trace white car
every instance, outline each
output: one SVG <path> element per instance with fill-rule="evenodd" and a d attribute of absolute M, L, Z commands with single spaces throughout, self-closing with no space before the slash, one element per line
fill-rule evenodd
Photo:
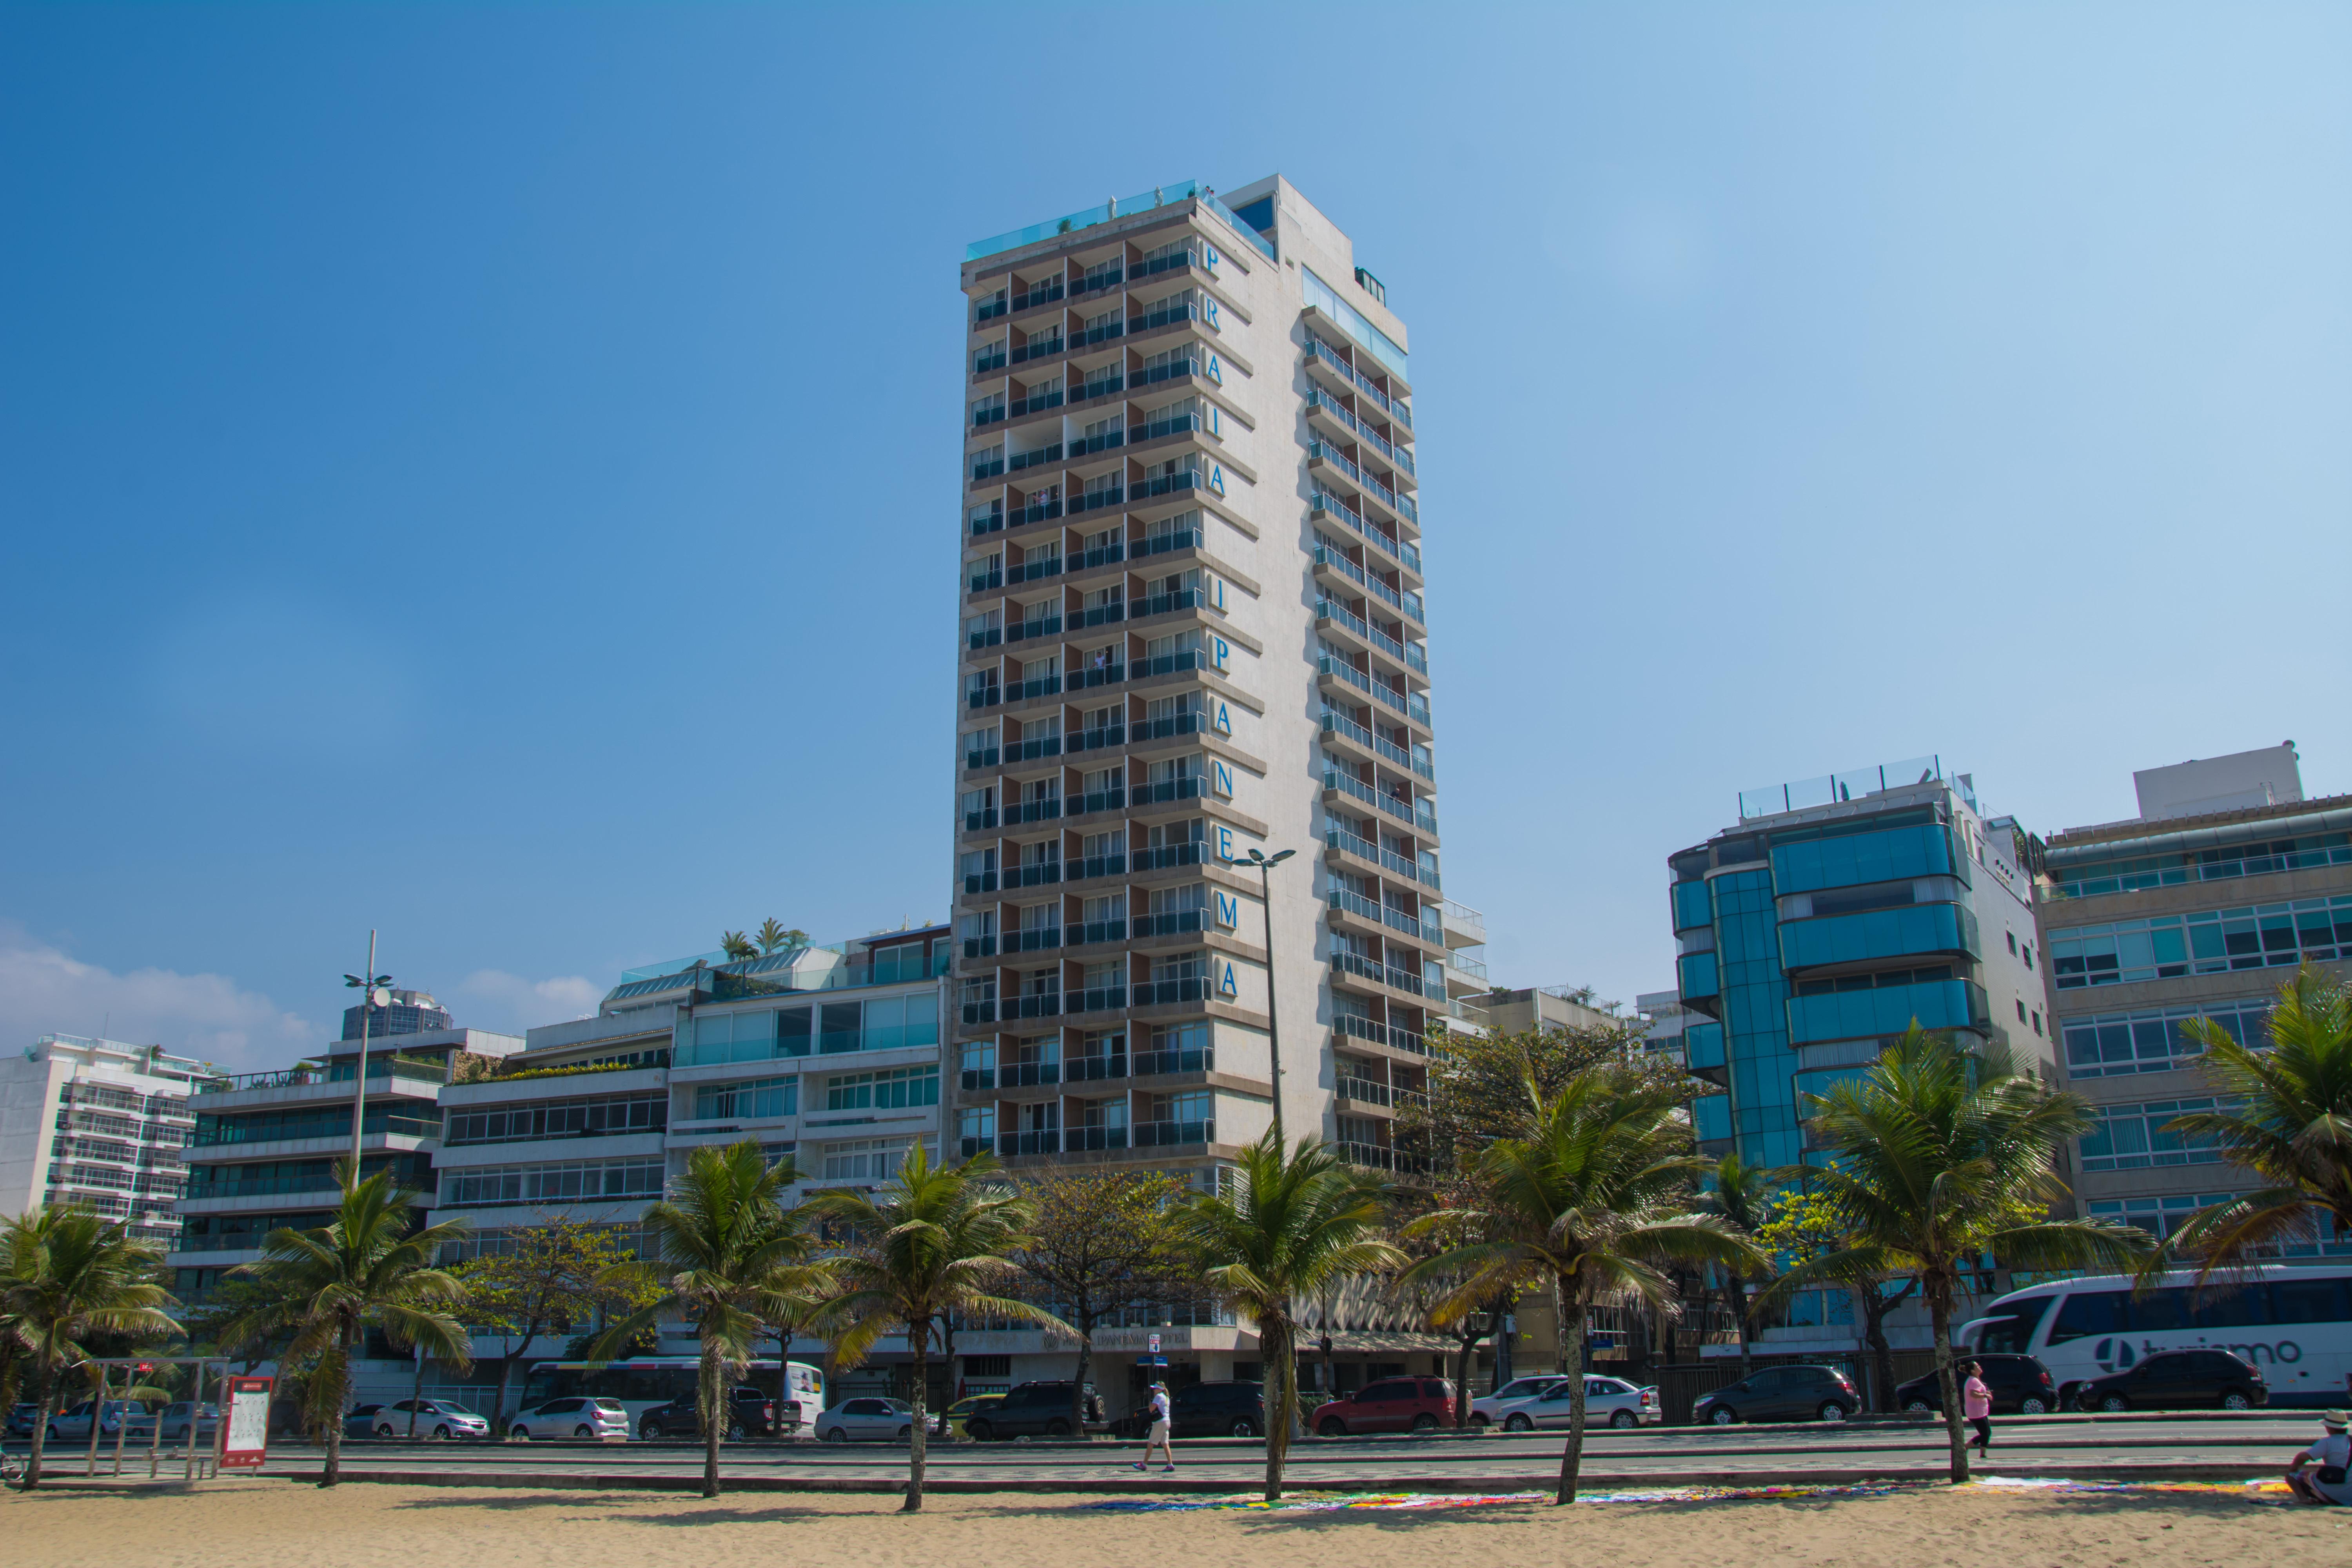
<path fill-rule="evenodd" d="M 875 1397 L 852 1398 L 819 1415 L 815 1425 L 815 1436 L 823 1442 L 838 1443 L 855 1440 L 907 1440 L 911 1436 L 913 1412 L 909 1405 L 896 1399 Z"/>
<path fill-rule="evenodd" d="M 1644 1388 L 1613 1377 L 1589 1374 L 1585 1380 L 1587 1427 L 1605 1425 L 1622 1429 L 1662 1421 L 1663 1414 L 1655 1386 Z M 1516 1400 L 1499 1407 L 1495 1419 L 1505 1431 L 1525 1431 L 1541 1427 L 1566 1427 L 1570 1421 L 1573 1383 L 1562 1378 L 1553 1387 L 1533 1397 Z"/>
<path fill-rule="evenodd" d="M 1539 1374 L 1516 1378 L 1489 1394 L 1473 1400 L 1470 1419 L 1473 1427 L 1482 1427 L 1500 1420 L 1497 1411 L 1504 1405 L 1513 1405 L 1538 1396 L 1564 1381 L 1559 1374 Z"/>
<path fill-rule="evenodd" d="M 374 1431 L 377 1437 L 404 1437 L 409 1430 L 409 1414 L 414 1408 L 415 1434 L 420 1437 L 440 1438 L 488 1436 L 489 1428 L 487 1419 L 459 1404 L 445 1399 L 402 1400 L 383 1407 L 376 1415 Z"/>
<path fill-rule="evenodd" d="M 509 1436 L 518 1439 L 568 1437 L 627 1440 L 631 1432 L 626 1408 L 614 1399 L 567 1396 L 519 1411 L 509 1425 Z"/>

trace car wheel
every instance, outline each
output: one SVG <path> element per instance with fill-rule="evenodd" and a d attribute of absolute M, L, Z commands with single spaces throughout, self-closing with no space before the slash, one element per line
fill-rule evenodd
<path fill-rule="evenodd" d="M 432 1435 L 435 1439 L 441 1440 L 449 1440 L 452 1436 L 451 1429 L 446 1425 L 436 1425 Z"/>
<path fill-rule="evenodd" d="M 911 1424 L 899 1427 L 897 1436 L 898 1440 L 910 1442 L 912 1430 Z"/>
<path fill-rule="evenodd" d="M 520 1426 L 510 1426 L 509 1435 L 510 1439 L 526 1442 L 530 1441 L 530 1433 L 527 1427 Z"/>
<path fill-rule="evenodd" d="M 1818 1419 L 1830 1423 L 1842 1423 L 1847 1418 L 1848 1411 L 1841 1402 L 1833 1400 L 1824 1402 L 1816 1412 Z"/>
<path fill-rule="evenodd" d="M 1256 1434 L 1254 1423 L 1246 1417 L 1235 1419 L 1230 1428 L 1230 1436 L 1242 1438 L 1254 1437 Z"/>
<path fill-rule="evenodd" d="M 1486 1414 L 1474 1411 L 1471 1419 L 1471 1425 L 1474 1429 L 1482 1431 L 1491 1424 L 1490 1419 Z"/>
<path fill-rule="evenodd" d="M 583 1425 L 575 1428 L 573 1436 L 580 1438 L 594 1438 L 597 1435 L 593 1427 Z"/>
<path fill-rule="evenodd" d="M 1434 1415 L 1425 1412 L 1414 1417 L 1412 1423 L 1411 1429 L 1415 1432 L 1426 1432 L 1435 1430 L 1439 1425 L 1438 1419 Z"/>
<path fill-rule="evenodd" d="M 374 1434 L 379 1439 L 389 1439 L 395 1436 L 394 1427 L 388 1424 L 383 1424 L 376 1426 Z"/>
<path fill-rule="evenodd" d="M 730 1443 L 740 1443 L 745 1439 L 745 1428 L 740 1421 L 729 1423 L 723 1435 L 723 1440 Z"/>
<path fill-rule="evenodd" d="M 1719 1426 L 1728 1426 L 1736 1423 L 1738 1418 L 1735 1411 L 1730 1406 L 1717 1405 L 1710 1414 L 1708 1419 L 1712 1424 Z"/>
<path fill-rule="evenodd" d="M 666 1436 L 666 1428 L 658 1421 L 648 1421 L 640 1426 L 639 1433 L 641 1439 L 646 1441 L 659 1441 Z"/>
<path fill-rule="evenodd" d="M 1610 1422 L 1611 1426 L 1620 1429 L 1631 1428 L 1638 1425 L 1638 1417 L 1631 1410 L 1620 1409 L 1612 1414 Z"/>
<path fill-rule="evenodd" d="M 1067 1438 L 1070 1435 L 1070 1426 L 1066 1420 L 1056 1419 L 1050 1421 L 1045 1431 L 1045 1436 L 1055 1438 Z"/>
<path fill-rule="evenodd" d="M 1914 1398 L 1906 1403 L 1904 1406 L 1905 1413 L 1916 1415 L 1933 1415 L 1933 1405 L 1922 1398 Z"/>
<path fill-rule="evenodd" d="M 972 1441 L 984 1443 L 992 1440 L 994 1434 L 992 1425 L 985 1419 L 969 1420 L 966 1425 L 966 1434 Z"/>
<path fill-rule="evenodd" d="M 1525 1432 L 1533 1430 L 1533 1423 L 1530 1417 L 1522 1413 L 1516 1412 L 1506 1417 L 1503 1428 L 1507 1432 Z"/>
<path fill-rule="evenodd" d="M 2244 1393 L 2233 1390 L 2227 1393 L 2222 1396 L 2221 1405 L 2222 1408 L 2233 1411 L 2245 1411 L 2252 1408 L 2252 1402 Z"/>
<path fill-rule="evenodd" d="M 2028 1397 L 2021 1402 L 2020 1413 L 2025 1415 L 2042 1415 L 2048 1413 L 2049 1407 L 2046 1402 L 2039 1397 Z"/>
<path fill-rule="evenodd" d="M 2106 1394 L 2100 1398 L 2098 1406 L 2101 1411 L 2108 1413 L 2119 1413 L 2129 1410 L 2128 1403 L 2122 1395 L 2116 1394 Z"/>
<path fill-rule="evenodd" d="M 1328 1437 L 1345 1436 L 1348 1433 L 1347 1426 L 1342 1421 L 1335 1417 L 1324 1419 L 1318 1429 L 1319 1435 Z"/>
<path fill-rule="evenodd" d="M 63 1436 L 53 1424 L 46 1427 L 46 1441 L 52 1443 L 64 1442 Z"/>
<path fill-rule="evenodd" d="M 824 1431 L 822 1435 L 822 1440 L 826 1443 L 833 1444 L 845 1443 L 847 1439 L 845 1430 L 838 1426 Z"/>

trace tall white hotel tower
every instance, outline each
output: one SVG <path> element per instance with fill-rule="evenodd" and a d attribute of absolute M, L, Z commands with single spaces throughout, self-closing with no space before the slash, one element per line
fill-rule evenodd
<path fill-rule="evenodd" d="M 1358 1162 L 1387 1165 L 1396 1100 L 1423 1089 L 1426 1021 L 1447 1005 L 1406 331 L 1344 234 L 1279 176 L 1218 196 L 1196 183 L 1169 186 L 970 246 L 962 269 L 969 385 L 960 529 L 954 1116 L 949 1155 L 992 1147 L 1014 1167 L 1054 1160 L 1135 1163 L 1202 1183 L 1274 1120 L 1276 1025 L 1284 1131 L 1334 1139 Z M 1270 925 L 1252 851 L 1297 854 L 1270 873 Z"/>

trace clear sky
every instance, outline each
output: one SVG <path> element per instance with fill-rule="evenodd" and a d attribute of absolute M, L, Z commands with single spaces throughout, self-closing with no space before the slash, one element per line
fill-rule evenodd
<path fill-rule="evenodd" d="M 1633 994 L 1671 983 L 1664 857 L 1727 825 L 1740 788 L 1933 751 L 2039 831 L 2130 816 L 2132 769 L 2295 739 L 2313 792 L 2352 791 L 2345 588 L 2352 553 L 2352 7 L 2100 5 L 1133 6 L 10 6 L 0 18 L 0 1044 L 91 1030 L 262 1066 L 323 1039 L 375 925 L 386 969 L 490 1027 L 575 1016 L 628 964 L 698 951 L 769 914 L 829 938 L 945 914 L 949 898 L 961 250 L 967 240 L 1186 177 L 1229 188 L 1279 170 L 1348 231 L 1412 332 L 1448 892 L 1488 912 L 1495 978 Z"/>

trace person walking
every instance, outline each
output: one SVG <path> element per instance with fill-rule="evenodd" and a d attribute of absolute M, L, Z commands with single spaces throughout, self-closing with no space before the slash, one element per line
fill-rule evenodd
<path fill-rule="evenodd" d="M 1155 1383 L 1151 1386 L 1149 1406 L 1147 1445 L 1143 1458 L 1132 1467 L 1140 1473 L 1148 1469 L 1154 1447 L 1160 1449 L 1166 1460 L 1161 1474 L 1172 1474 L 1175 1469 L 1172 1452 L 1172 1426 L 1170 1399 L 1165 1383 Z"/>
<path fill-rule="evenodd" d="M 1991 1396 L 1988 1385 L 1982 1381 L 1980 1364 L 1971 1361 L 1965 1366 L 1966 1379 L 1962 1387 L 1963 1414 L 1976 1434 L 1973 1445 L 1982 1457 L 1989 1457 L 1990 1432 Z"/>
<path fill-rule="evenodd" d="M 2347 1468 L 2352 1468 L 2352 1435 L 2347 1435 L 2347 1418 L 2346 1411 L 2333 1408 L 2319 1415 L 2324 1432 L 2318 1440 L 2295 1456 L 2284 1478 L 2297 1500 L 2310 1504 L 2352 1506 L 2352 1480 L 2347 1480 Z"/>

